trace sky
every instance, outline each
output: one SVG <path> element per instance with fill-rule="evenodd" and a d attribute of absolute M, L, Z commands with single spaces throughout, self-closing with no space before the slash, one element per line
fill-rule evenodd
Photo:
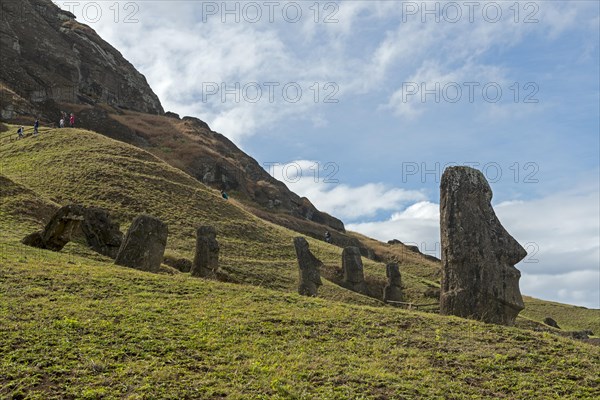
<path fill-rule="evenodd" d="M 384 241 L 395 239 L 416 245 L 425 253 L 439 256 L 439 182 L 445 166 L 468 165 L 483 171 L 494 192 L 492 203 L 501 223 L 529 253 L 516 267 L 522 272 L 521 291 L 529 296 L 600 309 L 600 3 L 596 1 L 269 1 L 54 1 L 97 31 L 143 73 L 167 110 L 201 118 L 214 130 L 224 134 L 295 192 L 309 198 L 318 208 L 344 220 L 347 228 Z"/>

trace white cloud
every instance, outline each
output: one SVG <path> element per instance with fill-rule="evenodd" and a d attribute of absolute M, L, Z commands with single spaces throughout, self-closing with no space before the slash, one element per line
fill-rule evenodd
<path fill-rule="evenodd" d="M 463 16 L 458 23 L 436 22 L 430 14 L 424 24 L 421 19 L 422 9 L 415 15 L 408 15 L 404 3 L 382 1 L 322 2 L 315 8 L 314 2 L 302 3 L 302 18 L 300 23 L 288 23 L 283 17 L 281 5 L 275 9 L 273 24 L 268 21 L 269 9 L 262 6 L 262 17 L 258 23 L 247 22 L 242 11 L 240 23 L 235 23 L 233 15 L 226 16 L 228 23 L 222 23 L 222 9 L 213 16 L 206 12 L 206 2 L 169 1 L 116 4 L 120 12 L 117 16 L 113 3 L 93 2 L 78 2 L 75 11 L 80 21 L 89 23 L 103 37 L 116 47 L 143 72 L 167 109 L 178 113 L 198 116 L 237 142 L 265 129 L 274 127 L 292 116 L 310 121 L 319 109 L 319 103 L 312 101 L 309 87 L 314 83 L 336 82 L 340 86 L 339 98 L 345 98 L 374 93 L 400 116 L 415 118 L 423 114 L 425 107 L 415 102 L 403 103 L 398 101 L 401 81 L 413 81 L 494 79 L 495 72 L 502 70 L 483 61 L 490 50 L 501 51 L 521 42 L 532 32 L 550 33 L 555 36 L 574 28 L 590 8 L 576 4 L 541 3 L 538 24 L 521 23 L 528 10 L 521 10 L 520 23 L 514 23 L 509 5 L 501 4 L 505 16 L 499 23 L 491 23 L 483 18 L 481 6 L 476 9 L 474 22 L 468 22 L 468 9 L 461 5 Z M 203 82 L 227 83 L 231 87 L 234 83 L 299 82 L 306 94 L 297 105 L 280 100 L 273 103 L 261 101 L 258 108 L 245 101 L 221 101 L 219 95 L 202 102 Z M 103 19 L 95 23 L 83 14 L 88 3 L 101 6 Z M 419 8 L 439 6 L 439 2 L 415 3 Z M 137 23 L 123 23 L 132 11 Z M 64 8 L 74 2 L 55 1 Z M 247 2 L 237 2 L 228 8 L 238 5 L 243 10 Z M 326 124 L 327 113 L 322 113 L 320 124 Z M 338 22 L 324 23 L 328 15 Z M 209 2 L 221 9 L 225 3 Z"/>
<path fill-rule="evenodd" d="M 440 250 L 439 223 L 439 205 L 426 201 L 421 201 L 411 205 L 403 210 L 392 214 L 390 218 L 384 221 L 355 223 L 347 224 L 346 228 L 352 231 L 356 231 L 385 242 L 392 239 L 397 239 L 406 244 L 418 245 L 422 252 L 439 257 Z"/>
<path fill-rule="evenodd" d="M 325 164 L 308 160 L 299 160 L 275 166 L 269 171 L 273 177 L 285 183 L 291 190 L 300 195 L 309 198 L 317 208 L 342 219 L 353 220 L 360 218 L 374 217 L 378 212 L 395 210 L 409 203 L 425 199 L 425 195 L 421 191 L 408 190 L 390 187 L 381 183 L 370 183 L 360 186 L 353 186 L 336 183 L 337 167 L 334 163 Z"/>
<path fill-rule="evenodd" d="M 536 274 L 534 275 L 523 272 L 520 283 L 521 291 L 526 294 L 541 298 L 563 303 L 573 304 L 596 309 L 600 308 L 600 295 L 598 287 L 600 284 L 600 274 L 596 271 L 577 271 L 558 275 L 542 274 Z"/>

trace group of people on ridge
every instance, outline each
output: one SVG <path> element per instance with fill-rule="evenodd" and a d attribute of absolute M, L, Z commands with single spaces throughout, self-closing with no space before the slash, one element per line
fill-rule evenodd
<path fill-rule="evenodd" d="M 36 118 L 35 123 L 34 121 L 33 134 L 35 136 L 37 136 L 39 132 L 39 119 Z M 24 126 L 20 126 L 17 131 L 18 138 L 16 139 L 20 139 L 24 138 L 24 135 L 25 131 Z"/>
<path fill-rule="evenodd" d="M 59 126 L 60 128 L 64 128 L 67 120 L 67 113 L 63 111 L 61 111 L 61 118 L 59 122 Z M 75 115 L 72 113 L 70 113 L 71 114 L 68 117 L 69 125 L 72 129 L 75 125 Z"/>
<path fill-rule="evenodd" d="M 68 116 L 69 126 L 74 129 L 75 123 L 75 117 L 74 113 L 70 113 L 67 117 L 67 113 L 61 110 L 61 117 L 59 123 L 59 128 L 64 128 Z M 40 123 L 37 117 L 33 126 L 33 135 L 38 136 Z M 20 126 L 17 131 L 17 139 L 21 139 L 25 137 L 25 130 L 24 126 Z"/>

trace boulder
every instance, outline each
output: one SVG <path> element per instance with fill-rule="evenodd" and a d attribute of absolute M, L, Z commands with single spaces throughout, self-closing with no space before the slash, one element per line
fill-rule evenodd
<path fill-rule="evenodd" d="M 582 340 L 586 340 L 589 339 L 588 332 L 587 330 L 582 330 L 584 331 L 577 331 L 569 332 L 570 337 L 571 337 L 574 339 Z"/>
<path fill-rule="evenodd" d="M 22 241 L 22 243 L 30 246 L 55 251 L 59 251 L 63 249 L 66 244 L 70 241 L 74 233 L 78 229 L 83 217 L 83 206 L 73 204 L 61 207 L 51 218 L 43 230 L 38 232 L 33 233 L 25 237 Z"/>
<path fill-rule="evenodd" d="M 157 218 L 147 215 L 141 215 L 135 218 L 128 230 L 116 257 L 115 264 L 150 272 L 158 272 L 163 259 L 168 235 L 168 229 L 167 225 Z"/>
<path fill-rule="evenodd" d="M 364 278 L 363 266 L 360 249 L 352 246 L 344 248 L 342 255 L 342 260 L 343 280 L 347 288 L 356 292 L 366 294 L 367 288 Z"/>
<path fill-rule="evenodd" d="M 320 268 L 323 264 L 310 251 L 308 243 L 304 237 L 297 237 L 293 239 L 298 262 L 299 270 L 299 285 L 298 290 L 299 294 L 306 296 L 317 296 L 318 288 L 322 283 L 320 276 Z"/>
<path fill-rule="evenodd" d="M 550 317 L 546 317 L 543 321 L 546 325 L 559 329 L 561 329 L 557 323 L 554 319 Z"/>
<path fill-rule="evenodd" d="M 386 266 L 386 274 L 388 281 L 387 285 L 384 288 L 383 294 L 383 298 L 384 302 L 391 301 L 403 301 L 402 290 L 401 275 L 399 269 L 398 263 L 388 263 Z"/>
<path fill-rule="evenodd" d="M 200 226 L 197 230 L 196 250 L 194 260 L 190 272 L 192 276 L 201 277 L 216 277 L 219 265 L 219 253 L 220 247 L 216 238 L 217 233 L 214 227 L 210 226 Z"/>
<path fill-rule="evenodd" d="M 527 255 L 525 249 L 506 231 L 497 218 L 491 205 L 492 191 L 482 172 L 472 168 L 460 166 L 447 168 L 442 176 L 440 195 L 440 211 L 442 258 L 441 313 L 477 319 L 490 323 L 513 325 L 518 313 L 525 307 L 519 288 L 520 272 L 513 266 Z"/>
<path fill-rule="evenodd" d="M 100 208 L 85 208 L 83 214 L 84 219 L 81 225 L 82 231 L 88 244 L 92 249 L 101 254 L 115 259 L 123 240 L 123 236 L 118 223 L 112 220 L 107 210 Z"/>

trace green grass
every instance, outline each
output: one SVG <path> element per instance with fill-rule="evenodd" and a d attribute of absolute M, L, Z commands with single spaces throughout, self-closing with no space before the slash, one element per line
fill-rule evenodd
<path fill-rule="evenodd" d="M 62 252 L 54 253 L 12 244 L 2 248 L 0 282 L 0 398 L 60 399 L 79 398 L 99 399 L 211 398 L 338 399 L 434 398 L 445 399 L 482 398 L 593 399 L 600 391 L 600 348 L 548 334 L 484 324 L 457 318 L 388 308 L 351 305 L 260 288 L 196 279 L 184 274 L 174 276 L 154 275 Z"/>
<path fill-rule="evenodd" d="M 598 310 L 541 300 L 526 296 L 524 296 L 525 305 L 526 307 L 520 314 L 524 316 L 542 322 L 544 318 L 549 317 L 555 319 L 562 330 L 576 331 L 577 330 L 591 330 L 595 336 L 600 336 L 600 311 Z"/>
<path fill-rule="evenodd" d="M 262 220 L 245 211 L 235 200 L 224 201 L 219 194 L 146 152 L 87 131 L 70 129 L 47 132 L 40 137 L 0 144 L 0 398 L 63 399 L 186 399 L 206 398 L 291 399 L 534 398 L 538 399 L 596 398 L 600 391 L 600 348 L 544 332 L 490 325 L 457 318 L 385 307 L 376 300 L 346 290 L 326 279 L 316 299 L 296 295 L 297 267 L 291 239 L 298 234 Z M 217 226 L 221 248 L 221 267 L 227 283 L 191 278 L 189 274 L 155 275 L 112 265 L 112 261 L 89 250 L 80 239 L 70 243 L 59 254 L 20 245 L 20 238 L 40 228 L 58 206 L 72 201 L 109 208 L 124 229 L 141 211 L 158 216 L 169 224 L 168 255 L 193 258 L 196 225 L 207 224 Z M 525 316 L 539 322 L 548 313 L 566 328 L 585 329 L 598 320 L 598 310 L 588 310 L 527 298 Z M 435 284 L 434 264 L 413 260 L 404 265 L 403 280 L 408 301 L 431 302 L 422 292 Z M 311 249 L 325 263 L 324 276 L 339 270 L 341 249 L 309 238 Z M 367 280 L 372 284 L 385 281 L 383 265 L 364 259 Z"/>

